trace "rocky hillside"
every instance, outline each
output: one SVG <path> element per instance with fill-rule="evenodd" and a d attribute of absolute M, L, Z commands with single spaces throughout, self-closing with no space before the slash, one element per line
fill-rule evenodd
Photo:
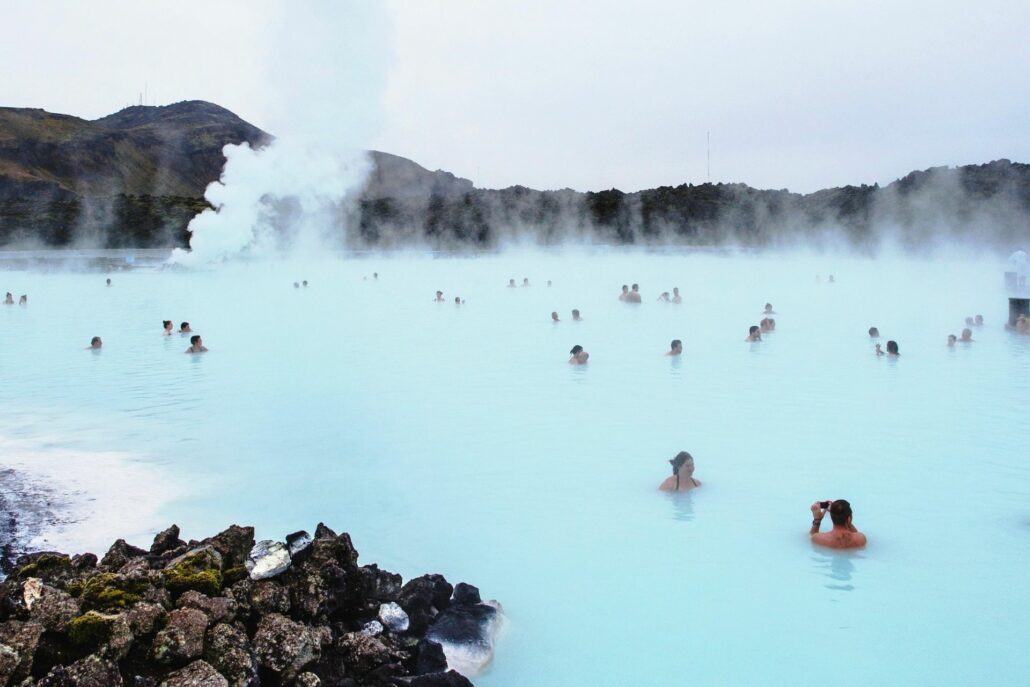
<path fill-rule="evenodd" d="M 519 186 L 499 190 L 474 188 L 472 182 L 442 171 L 432 172 L 407 159 L 372 151 L 373 170 L 358 200 L 340 216 L 340 242 L 353 247 L 425 246 L 429 247 L 494 246 L 513 240 L 550 245 L 571 240 L 616 244 L 724 245 L 840 244 L 873 250 L 885 237 L 914 250 L 953 240 L 1004 250 L 1030 239 L 1030 166 L 1004 160 L 978 165 L 913 172 L 886 186 L 848 186 L 804 194 L 752 188 L 743 184 L 685 184 L 625 193 L 617 189 L 583 193 L 571 190 L 541 191 Z M 222 146 L 245 141 L 260 147 L 273 137 L 217 105 L 193 100 L 162 107 L 131 107 L 93 122 L 32 109 L 0 108 L 0 246 L 172 247 L 188 245 L 188 220 L 208 206 L 202 195 L 207 184 L 219 177 L 224 162 Z"/>

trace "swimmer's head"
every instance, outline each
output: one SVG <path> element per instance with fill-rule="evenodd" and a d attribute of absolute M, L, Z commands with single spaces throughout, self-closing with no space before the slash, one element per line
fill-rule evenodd
<path fill-rule="evenodd" d="M 979 314 L 975 316 L 975 324 L 980 327 L 983 323 L 983 316 Z"/>
<path fill-rule="evenodd" d="M 961 337 L 963 339 L 971 339 L 971 335 L 972 335 L 971 329 L 967 328 L 966 328 L 962 330 Z"/>
<path fill-rule="evenodd" d="M 674 287 L 673 292 L 674 295 L 679 295 L 679 291 L 678 287 Z"/>
<path fill-rule="evenodd" d="M 764 307 L 766 313 L 767 313 L 771 312 L 773 308 L 772 304 L 767 302 Z"/>
<path fill-rule="evenodd" d="M 670 345 L 671 351 L 678 352 L 682 351 L 682 342 L 678 339 L 673 339 Z"/>
<path fill-rule="evenodd" d="M 109 287 L 113 281 L 109 278 L 106 279 L 106 283 Z"/>
<path fill-rule="evenodd" d="M 692 474 L 694 470 L 694 464 L 692 456 L 687 452 L 681 450 L 674 458 L 669 460 L 672 467 L 672 474 L 675 476 L 680 473 L 681 468 L 685 468 L 685 474 L 688 475 Z"/>
<path fill-rule="evenodd" d="M 190 341 L 191 345 L 195 346 L 201 343 L 201 336 L 199 335 L 194 335 L 190 337 Z"/>
<path fill-rule="evenodd" d="M 306 287 L 308 286 L 308 282 L 307 280 L 303 280 L 302 283 L 303 286 Z"/>
<path fill-rule="evenodd" d="M 180 324 L 180 329 L 184 331 L 188 331 L 190 327 L 190 323 L 185 321 Z"/>
<path fill-rule="evenodd" d="M 376 272 L 373 273 L 373 278 L 376 279 L 378 278 L 378 273 Z"/>
<path fill-rule="evenodd" d="M 899 355 L 899 349 L 898 345 L 896 341 L 891 340 L 887 342 L 887 352 L 895 355 Z"/>
<path fill-rule="evenodd" d="M 621 288 L 623 292 L 624 293 L 628 292 L 629 288 L 628 285 L 623 284 Z"/>
<path fill-rule="evenodd" d="M 172 321 L 168 320 L 163 320 L 165 321 L 162 321 L 164 330 L 168 330 L 170 329 L 174 326 L 173 325 Z"/>
<path fill-rule="evenodd" d="M 848 501 L 841 499 L 833 501 L 829 509 L 832 522 L 836 526 L 846 526 L 850 523 L 853 513 L 850 505 Z"/>
<path fill-rule="evenodd" d="M 573 319 L 580 319 L 580 311 L 577 309 L 573 309 L 571 312 Z"/>
<path fill-rule="evenodd" d="M 523 285 L 529 285 L 529 281 L 528 277 L 523 279 Z"/>
<path fill-rule="evenodd" d="M 874 326 L 869 328 L 868 333 L 871 338 L 875 338 L 880 336 L 880 334 L 878 328 Z"/>
<path fill-rule="evenodd" d="M 546 284 L 549 288 L 550 287 L 552 286 L 552 282 L 551 280 L 547 280 Z"/>
<path fill-rule="evenodd" d="M 443 296 L 443 292 L 439 290 L 435 292 L 437 297 L 441 297 Z"/>
<path fill-rule="evenodd" d="M 580 345 L 575 345 L 570 351 L 570 355 L 574 355 L 573 356 L 577 355 L 583 351 L 583 347 Z"/>
<path fill-rule="evenodd" d="M 461 301 L 459 296 L 456 296 L 454 300 L 455 304 L 460 304 L 461 302 Z"/>
<path fill-rule="evenodd" d="M 635 283 L 633 283 L 631 289 L 635 292 L 639 290 L 639 285 Z"/>
<path fill-rule="evenodd" d="M 509 281 L 509 285 L 514 286 L 515 284 L 515 279 L 513 278 L 512 277 Z"/>
<path fill-rule="evenodd" d="M 950 345 L 954 344 L 957 340 L 957 337 L 953 334 L 952 334 L 948 336 L 948 344 Z"/>
<path fill-rule="evenodd" d="M 749 335 L 753 336 L 757 333 L 759 332 L 760 328 L 759 326 L 753 325 L 749 327 Z"/>
<path fill-rule="evenodd" d="M 89 345 L 93 348 L 102 348 L 102 342 L 101 337 L 97 336 L 93 336 Z"/>
<path fill-rule="evenodd" d="M 556 311 L 552 311 L 551 316 L 552 321 L 556 321 L 555 322 L 559 321 L 559 317 L 557 312 Z"/>
<path fill-rule="evenodd" d="M 300 288 L 300 286 L 298 282 L 294 282 L 293 285 L 294 288 Z"/>

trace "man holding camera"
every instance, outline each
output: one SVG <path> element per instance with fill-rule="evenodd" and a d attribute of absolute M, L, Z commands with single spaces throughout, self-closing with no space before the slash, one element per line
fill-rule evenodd
<path fill-rule="evenodd" d="M 812 526 L 810 530 L 811 539 L 813 543 L 830 548 L 841 549 L 858 548 L 864 546 L 867 542 L 865 535 L 858 531 L 852 523 L 852 510 L 848 501 L 840 499 L 832 501 L 818 501 L 812 504 L 811 509 L 813 516 Z M 831 531 L 823 533 L 819 531 L 822 520 L 828 510 L 833 524 Z"/>

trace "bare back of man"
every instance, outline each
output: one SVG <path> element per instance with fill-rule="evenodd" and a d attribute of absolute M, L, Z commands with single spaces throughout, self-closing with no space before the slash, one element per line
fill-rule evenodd
<path fill-rule="evenodd" d="M 818 501 L 812 504 L 810 509 L 813 515 L 813 522 L 810 532 L 811 542 L 828 548 L 841 549 L 859 548 L 865 546 L 867 542 L 866 536 L 857 530 L 852 521 L 852 513 L 850 505 L 846 500 L 839 499 L 832 501 Z M 819 532 L 822 520 L 826 512 L 830 513 L 833 526 L 829 532 Z"/>

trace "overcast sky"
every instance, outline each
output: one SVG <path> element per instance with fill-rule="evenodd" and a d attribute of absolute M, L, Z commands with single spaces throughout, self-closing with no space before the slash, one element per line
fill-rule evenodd
<path fill-rule="evenodd" d="M 0 105 L 34 107 L 95 119 L 136 101 L 145 87 L 149 104 L 165 104 L 186 99 L 212 100 L 273 133 L 294 108 L 322 107 L 346 122 L 352 103 L 375 100 L 376 125 L 366 144 L 472 179 L 478 186 L 631 190 L 707 180 L 706 135 L 711 131 L 711 180 L 804 191 L 850 183 L 887 183 L 914 168 L 985 162 L 1002 157 L 1030 163 L 1030 2 L 1001 0 L 916 2 L 867 0 L 861 3 L 818 0 L 573 2 L 524 0 L 393 0 L 385 6 L 386 21 L 367 30 L 380 33 L 383 51 L 364 53 L 368 74 L 386 74 L 385 83 L 361 84 L 318 103 L 297 103 L 292 83 L 319 82 L 280 34 L 283 6 L 273 1 L 0 1 Z M 309 39 L 308 51 L 360 27 L 335 27 L 339 14 L 326 11 L 327 30 Z"/>

